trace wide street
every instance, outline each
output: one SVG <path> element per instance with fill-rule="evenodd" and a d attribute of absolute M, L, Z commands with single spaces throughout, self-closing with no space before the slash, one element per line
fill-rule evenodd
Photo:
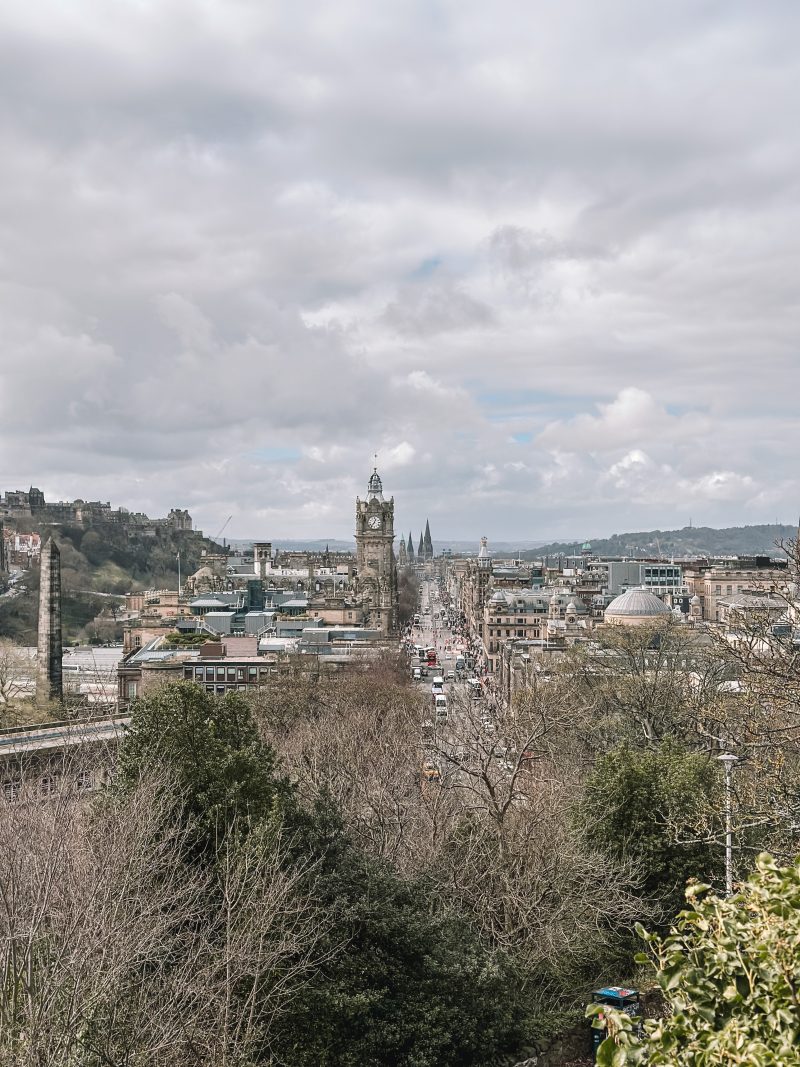
<path fill-rule="evenodd" d="M 438 666 L 428 668 L 428 673 L 416 683 L 424 695 L 427 707 L 421 726 L 421 742 L 423 754 L 422 775 L 429 780 L 447 780 L 452 784 L 462 780 L 465 766 L 505 760 L 506 747 L 499 737 L 493 701 L 486 698 L 483 687 L 474 678 L 465 637 L 453 634 L 448 621 L 449 612 L 444 606 L 435 581 L 425 580 L 421 585 L 419 624 L 414 625 L 411 636 L 412 645 L 436 649 Z M 445 678 L 444 693 L 447 699 L 446 715 L 437 715 L 433 704 L 432 681 L 437 674 Z M 456 671 L 456 663 L 461 656 L 466 659 L 465 669 Z M 414 656 L 412 660 L 412 668 L 425 662 Z"/>

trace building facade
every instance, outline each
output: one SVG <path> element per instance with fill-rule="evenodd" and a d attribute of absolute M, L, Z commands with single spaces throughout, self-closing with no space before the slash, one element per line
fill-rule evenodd
<path fill-rule="evenodd" d="M 375 468 L 369 482 L 366 500 L 356 499 L 356 592 L 367 619 L 367 624 L 384 634 L 395 634 L 398 630 L 398 595 L 397 568 L 393 545 L 394 499 L 384 500 L 381 480 Z"/>

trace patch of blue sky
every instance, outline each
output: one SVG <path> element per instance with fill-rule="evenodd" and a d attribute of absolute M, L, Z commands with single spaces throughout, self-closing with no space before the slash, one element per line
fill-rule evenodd
<path fill-rule="evenodd" d="M 410 273 L 409 277 L 413 280 L 424 280 L 432 276 L 438 270 L 442 263 L 442 259 L 439 255 L 426 258 Z"/>
<path fill-rule="evenodd" d="M 697 411 L 698 409 L 688 404 L 674 403 L 668 403 L 664 405 L 664 407 L 667 413 L 672 416 L 683 416 L 693 411 Z"/>
<path fill-rule="evenodd" d="M 533 435 L 531 431 L 523 431 L 519 432 L 514 432 L 511 436 L 516 443 L 525 444 L 529 443 L 532 439 Z"/>
<path fill-rule="evenodd" d="M 300 450 L 294 447 L 282 446 L 267 446 L 262 448 L 254 449 L 246 454 L 248 458 L 259 460 L 266 462 L 287 462 L 294 461 L 300 458 L 301 454 Z"/>

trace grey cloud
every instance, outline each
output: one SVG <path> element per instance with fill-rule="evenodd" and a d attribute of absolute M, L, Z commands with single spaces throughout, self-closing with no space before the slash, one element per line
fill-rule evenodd
<path fill-rule="evenodd" d="M 206 526 L 234 511 L 239 534 L 250 533 L 249 512 L 281 533 L 345 535 L 351 528 L 352 497 L 375 449 L 387 455 L 387 478 L 408 525 L 430 510 L 440 533 L 542 536 L 608 532 L 626 522 L 665 525 L 683 499 L 708 500 L 708 521 L 761 520 L 799 489 L 795 473 L 800 208 L 795 194 L 800 142 L 789 106 L 800 89 L 797 4 L 584 2 L 414 5 L 283 5 L 162 0 L 156 5 L 10 5 L 0 18 L 0 467 L 5 485 L 40 482 L 57 495 L 93 495 L 156 511 L 186 500 Z M 602 415 L 627 388 L 652 398 L 626 428 Z M 273 449 L 300 457 L 283 463 L 257 457 Z M 425 279 L 418 268 L 436 255 L 442 265 Z"/>
<path fill-rule="evenodd" d="M 437 283 L 430 285 L 405 286 L 399 293 L 397 299 L 387 305 L 382 315 L 382 322 L 391 329 L 401 334 L 424 337 L 451 331 L 468 330 L 489 325 L 493 318 L 491 308 L 454 285 Z"/>

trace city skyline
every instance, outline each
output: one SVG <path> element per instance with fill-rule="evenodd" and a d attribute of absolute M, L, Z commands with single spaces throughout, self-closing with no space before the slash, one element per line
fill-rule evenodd
<path fill-rule="evenodd" d="M 789 102 L 800 90 L 800 61 L 793 48 L 800 11 L 789 2 L 643 5 L 634 2 L 401 5 L 381 12 L 360 0 L 335 8 L 311 1 L 300 10 L 242 3 L 195 6 L 167 0 L 157 4 L 11 6 L 0 17 L 3 254 L 0 258 L 0 467 L 5 488 L 39 486 L 50 497 L 105 499 L 155 515 L 183 506 L 212 537 L 230 514 L 231 537 L 352 538 L 352 501 L 367 483 L 374 453 L 405 533 L 429 518 L 437 539 L 570 540 L 631 530 L 789 521 L 800 500 L 800 479 L 795 471 L 798 311 L 794 289 L 800 263 L 799 140 Z"/>

